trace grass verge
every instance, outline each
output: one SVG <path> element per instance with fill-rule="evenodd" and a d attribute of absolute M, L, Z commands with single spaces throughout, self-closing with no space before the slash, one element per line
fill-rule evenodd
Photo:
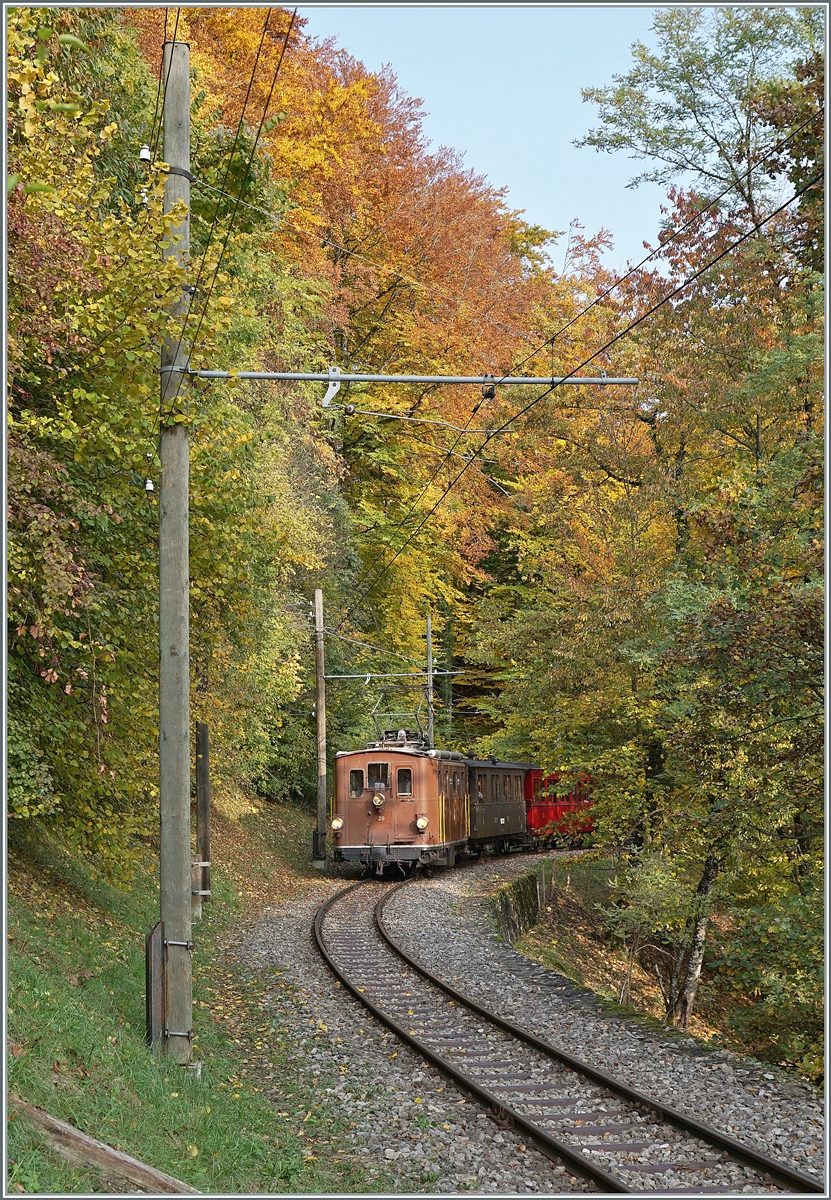
<path fill-rule="evenodd" d="M 313 884 L 315 876 L 305 851 L 311 840 L 311 818 L 306 812 L 286 806 L 258 805 L 242 795 L 219 798 L 213 819 L 213 896 L 195 930 L 194 1002 L 195 1058 L 204 1064 L 201 1080 L 150 1054 L 144 1042 L 144 936 L 158 917 L 157 881 L 151 863 L 138 872 L 129 891 L 104 883 L 54 839 L 16 839 L 9 856 L 8 990 L 8 1089 L 97 1138 L 208 1193 L 383 1191 L 385 1179 L 370 1179 L 352 1161 L 335 1162 L 325 1149 L 340 1131 L 336 1115 L 325 1108 L 324 1079 L 314 1091 L 298 1069 L 291 1041 L 271 1040 L 263 989 L 222 953 L 222 941 L 247 908 L 298 894 Z M 78 1171 L 54 1156 L 17 1119 L 10 1120 L 8 1135 L 9 1191 L 69 1194 L 110 1191 L 95 1171 Z M 264 1096 L 266 1070 L 281 1081 L 280 1110 Z M 252 1065 L 256 1044 L 268 1043 L 267 1061 Z"/>

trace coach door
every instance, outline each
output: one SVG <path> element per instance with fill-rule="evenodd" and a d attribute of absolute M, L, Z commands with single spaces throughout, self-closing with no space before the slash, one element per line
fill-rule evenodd
<path fill-rule="evenodd" d="M 464 802 L 466 769 L 462 765 L 453 763 L 447 770 L 448 781 L 446 813 L 446 841 L 453 841 L 461 840 L 465 835 L 463 829 Z"/>

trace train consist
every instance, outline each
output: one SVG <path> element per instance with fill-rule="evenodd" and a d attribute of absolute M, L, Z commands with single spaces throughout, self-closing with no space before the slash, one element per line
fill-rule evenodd
<path fill-rule="evenodd" d="M 574 781 L 544 775 L 534 764 L 477 759 L 455 752 L 428 748 L 423 740 L 405 730 L 392 730 L 363 750 L 338 752 L 335 762 L 334 798 L 330 822 L 336 860 L 361 862 L 381 875 L 392 864 L 406 872 L 420 865 L 449 866 L 487 851 L 502 853 L 551 844 L 558 838 L 579 836 L 592 828 L 587 775 Z"/>

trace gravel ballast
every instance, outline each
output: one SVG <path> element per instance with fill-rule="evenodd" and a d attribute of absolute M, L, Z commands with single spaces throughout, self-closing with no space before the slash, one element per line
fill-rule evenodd
<path fill-rule="evenodd" d="M 541 967 L 496 938 L 485 914 L 482 892 L 531 868 L 539 859 L 521 856 L 509 861 L 488 859 L 460 872 L 417 881 L 401 891 L 386 907 L 387 924 L 393 937 L 422 964 L 506 1018 L 640 1090 L 801 1171 L 823 1178 L 823 1107 L 813 1086 L 750 1058 L 723 1051 L 708 1051 L 693 1039 L 652 1029 L 637 1021 L 609 1015 L 600 1002 L 560 974 Z"/>
<path fill-rule="evenodd" d="M 319 905 L 346 882 L 328 878 L 311 885 L 307 895 L 266 913 L 253 927 L 241 933 L 228 950 L 271 981 L 266 1002 L 274 1034 L 293 1048 L 299 1071 L 316 1084 L 333 1117 L 346 1125 L 338 1143 L 324 1151 L 362 1164 L 378 1185 L 399 1193 L 556 1194 L 593 1190 L 592 1186 L 550 1161 L 470 1100 L 465 1100 L 416 1054 L 402 1045 L 336 983 L 314 948 L 310 924 Z M 385 911 L 390 933 L 418 960 L 499 1013 L 621 1079 L 803 1171 L 821 1173 L 822 1111 L 813 1088 L 755 1063 L 729 1054 L 703 1052 L 693 1040 L 653 1033 L 640 1023 L 609 1016 L 598 1002 L 557 973 L 543 969 L 494 938 L 480 894 L 530 868 L 540 857 L 524 855 L 490 860 L 416 881 L 395 896 Z"/>

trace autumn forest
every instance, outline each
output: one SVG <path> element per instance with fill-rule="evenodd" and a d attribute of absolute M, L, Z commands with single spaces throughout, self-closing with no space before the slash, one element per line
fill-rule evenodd
<path fill-rule="evenodd" d="M 436 665 L 449 671 L 437 690 L 436 733 L 442 747 L 540 763 L 546 771 L 590 771 L 597 816 L 596 845 L 627 848 L 616 883 L 616 932 L 631 947 L 658 943 L 667 1016 L 685 1024 L 704 961 L 712 987 L 739 998 L 733 1034 L 814 1079 L 822 1064 L 823 804 L 823 11 L 819 8 L 669 8 L 655 11 L 656 51 L 633 45 L 628 70 L 609 85 L 586 74 L 584 152 L 626 153 L 640 177 L 666 186 L 663 219 L 641 264 L 618 276 L 605 266 L 606 231 L 534 227 L 453 151 L 429 147 L 419 109 L 389 70 L 373 75 L 332 41 L 314 41 L 289 9 L 102 7 L 10 9 L 8 47 L 8 799 L 12 839 L 44 831 L 117 882 L 153 851 L 157 827 L 159 339 L 176 334 L 168 310 L 181 270 L 159 251 L 173 224 L 163 211 L 159 65 L 165 38 L 189 41 L 192 78 L 191 365 L 208 368 L 283 371 L 638 377 L 638 387 L 346 385 L 327 409 L 324 384 L 245 381 L 186 383 L 190 452 L 192 718 L 210 723 L 216 776 L 265 802 L 314 808 L 316 779 L 311 594 L 325 593 L 328 669 L 345 674 L 403 671 L 425 660 L 425 611 L 432 613 Z M 365 742 L 378 689 L 357 677 L 329 689 L 329 752 Z"/>

